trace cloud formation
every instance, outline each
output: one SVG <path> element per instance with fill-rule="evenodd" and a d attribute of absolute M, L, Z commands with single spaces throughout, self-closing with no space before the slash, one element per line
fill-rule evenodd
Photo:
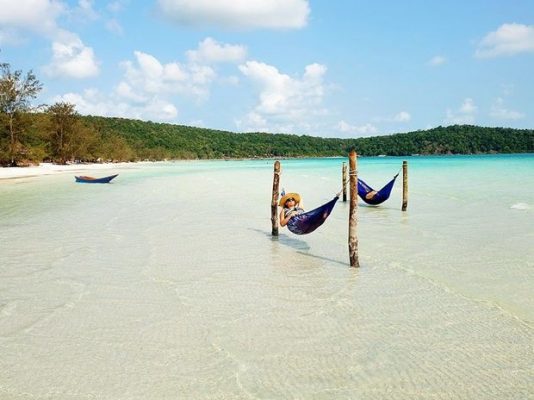
<path fill-rule="evenodd" d="M 10 0 L 0 0 L 0 26 L 32 31 L 42 34 L 50 35 L 57 30 L 56 20 L 61 14 L 65 12 L 65 8 L 62 3 L 52 0 L 20 0 L 16 1 Z"/>
<path fill-rule="evenodd" d="M 466 98 L 458 110 L 454 111 L 449 108 L 446 112 L 446 117 L 444 122 L 447 124 L 474 124 L 477 111 L 477 107 L 474 103 L 473 99 L 469 98 Z"/>
<path fill-rule="evenodd" d="M 506 108 L 504 104 L 504 99 L 500 97 L 496 99 L 491 108 L 490 115 L 492 118 L 500 120 L 516 120 L 524 118 L 524 114 L 517 111 L 511 110 Z"/>
<path fill-rule="evenodd" d="M 79 79 L 92 77 L 98 75 L 99 71 L 99 67 L 92 49 L 84 45 L 77 35 L 64 32 L 64 34 L 52 43 L 53 58 L 50 64 L 44 68 L 45 73 L 52 77 L 67 77 Z"/>
<path fill-rule="evenodd" d="M 56 0 L 20 0 L 16 1 L 8 0 L 0 0 L 0 27 L 0 38 L 4 37 L 4 41 L 14 37 L 14 32 L 28 32 L 44 36 L 51 41 L 52 55 L 52 60 L 45 68 L 45 72 L 51 77 L 65 77 L 79 79 L 91 77 L 97 75 L 99 71 L 98 63 L 92 48 L 85 46 L 78 36 L 59 27 L 57 23 L 58 18 L 69 11 L 63 3 Z M 90 13 L 94 13 L 91 0 L 80 0 L 78 10 L 83 12 L 86 17 Z"/>
<path fill-rule="evenodd" d="M 206 100 L 210 95 L 211 85 L 219 78 L 214 68 L 206 63 L 224 62 L 235 62 L 245 56 L 245 51 L 242 46 L 219 43 L 212 39 L 207 38 L 201 42 L 196 50 L 190 50 L 186 52 L 186 57 L 190 62 L 183 62 L 173 61 L 164 63 L 153 55 L 139 51 L 135 51 L 132 59 L 121 62 L 120 66 L 123 70 L 123 76 L 110 93 L 106 94 L 93 89 L 86 90 L 82 93 L 68 93 L 54 100 L 67 101 L 76 105 L 80 113 L 166 121 L 174 121 L 178 116 L 178 109 L 173 103 L 177 96 L 188 97 L 198 102 Z M 224 78 L 220 80 L 226 83 L 232 78 Z"/>
<path fill-rule="evenodd" d="M 404 111 L 402 111 L 400 112 L 394 116 L 393 120 L 396 122 L 408 122 L 411 120 L 411 116 L 408 112 Z"/>
<path fill-rule="evenodd" d="M 238 127 L 243 130 L 253 130 L 268 129 L 272 131 L 306 131 L 310 129 L 310 121 L 320 115 L 324 115 L 326 111 L 322 106 L 325 89 L 323 78 L 326 72 L 326 67 L 317 63 L 306 66 L 302 78 L 294 78 L 280 72 L 276 67 L 257 61 L 248 61 L 244 64 L 239 66 L 240 71 L 247 78 L 259 89 L 258 102 L 254 109 L 250 111 L 246 117 L 237 121 Z"/>
<path fill-rule="evenodd" d="M 245 57 L 247 52 L 245 47 L 240 45 L 221 44 L 209 37 L 200 42 L 197 50 L 189 50 L 186 54 L 190 62 L 197 63 L 205 63 L 236 62 L 241 62 Z"/>
<path fill-rule="evenodd" d="M 374 135 L 378 132 L 377 128 L 373 125 L 369 123 L 362 125 L 352 125 L 341 119 L 336 126 L 336 129 L 340 132 L 346 135 L 349 134 L 355 134 L 359 136 L 370 136 Z"/>
<path fill-rule="evenodd" d="M 306 26 L 308 17 L 310 12 L 308 0 L 220 0 L 216 1 L 210 0 L 158 0 L 158 8 L 163 17 L 171 21 L 182 25 L 199 26 L 212 26 L 230 29 L 297 29 Z"/>
<path fill-rule="evenodd" d="M 511 56 L 522 53 L 534 52 L 534 25 L 527 25 L 512 23 L 502 25 L 495 31 L 488 34 L 481 40 L 475 53 L 476 58 L 492 58 L 502 56 Z"/>
<path fill-rule="evenodd" d="M 150 94 L 187 94 L 202 99 L 207 98 L 209 94 L 208 87 L 216 77 L 216 73 L 210 66 L 193 64 L 185 65 L 178 62 L 174 62 L 163 64 L 153 56 L 139 51 L 134 51 L 135 61 L 126 61 L 121 64 L 125 71 L 123 83 L 135 88 L 138 91 Z"/>
<path fill-rule="evenodd" d="M 76 108 L 81 114 L 122 117 L 127 118 L 155 120 L 159 121 L 166 120 L 173 120 L 178 116 L 178 112 L 175 106 L 170 102 L 155 96 L 143 99 L 140 103 L 133 102 L 129 99 L 114 95 L 109 96 L 94 89 L 87 89 L 82 94 L 76 93 L 67 93 L 61 96 L 57 96 L 52 100 L 55 102 L 61 101 L 77 105 Z"/>

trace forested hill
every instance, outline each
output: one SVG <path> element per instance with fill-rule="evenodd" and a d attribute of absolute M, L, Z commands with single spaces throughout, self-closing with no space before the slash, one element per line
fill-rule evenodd
<path fill-rule="evenodd" d="M 457 125 L 407 133 L 351 139 L 324 138 L 302 135 L 255 133 L 236 133 L 200 128 L 127 119 L 85 116 L 83 120 L 87 126 L 100 133 L 103 138 L 110 136 L 123 138 L 138 159 L 182 159 L 275 157 L 343 156 L 353 148 L 362 156 L 428 154 L 526 153 L 534 151 L 534 130 L 503 128 L 492 128 L 467 125 Z"/>
<path fill-rule="evenodd" d="M 66 102 L 57 102 L 51 105 L 32 106 L 32 100 L 36 99 L 43 86 L 31 71 L 23 75 L 21 70 L 14 71 L 8 63 L 0 62 L 0 166 L 13 166 L 30 165 L 46 161 L 64 164 L 75 161 L 87 162 L 180 159 L 199 159 L 344 156 L 354 148 L 360 156 L 430 154 L 523 153 L 534 152 L 534 129 L 491 128 L 466 125 L 457 125 L 407 133 L 351 139 L 321 138 L 321 132 L 313 132 L 316 136 L 258 133 L 236 133 L 216 130 L 111 117 L 83 116 L 78 113 L 74 104 Z"/>

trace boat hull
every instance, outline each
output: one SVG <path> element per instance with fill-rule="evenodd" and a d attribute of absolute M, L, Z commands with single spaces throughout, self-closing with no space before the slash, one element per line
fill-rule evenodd
<path fill-rule="evenodd" d="M 75 178 L 76 182 L 81 183 L 108 183 L 117 176 L 119 175 L 117 174 L 115 175 L 100 178 L 96 178 L 85 176 L 75 176 Z"/>

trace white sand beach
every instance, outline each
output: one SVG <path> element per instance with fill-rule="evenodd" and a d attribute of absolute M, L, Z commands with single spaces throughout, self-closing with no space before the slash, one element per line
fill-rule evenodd
<path fill-rule="evenodd" d="M 62 165 L 50 163 L 41 163 L 40 165 L 27 167 L 6 167 L 0 168 L 0 180 L 7 179 L 21 178 L 46 175 L 53 175 L 65 173 L 71 173 L 76 174 L 91 171 L 111 170 L 125 168 L 132 165 L 132 163 L 105 163 L 83 164 L 74 164 Z"/>

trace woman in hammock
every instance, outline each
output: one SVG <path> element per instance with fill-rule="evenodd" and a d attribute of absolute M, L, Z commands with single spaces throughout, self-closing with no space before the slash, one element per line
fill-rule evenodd
<path fill-rule="evenodd" d="M 282 227 L 286 226 L 290 219 L 295 216 L 304 213 L 304 209 L 300 206 L 301 198 L 298 193 L 288 193 L 281 197 L 279 202 L 279 206 L 283 208 L 280 214 L 280 224 Z"/>

